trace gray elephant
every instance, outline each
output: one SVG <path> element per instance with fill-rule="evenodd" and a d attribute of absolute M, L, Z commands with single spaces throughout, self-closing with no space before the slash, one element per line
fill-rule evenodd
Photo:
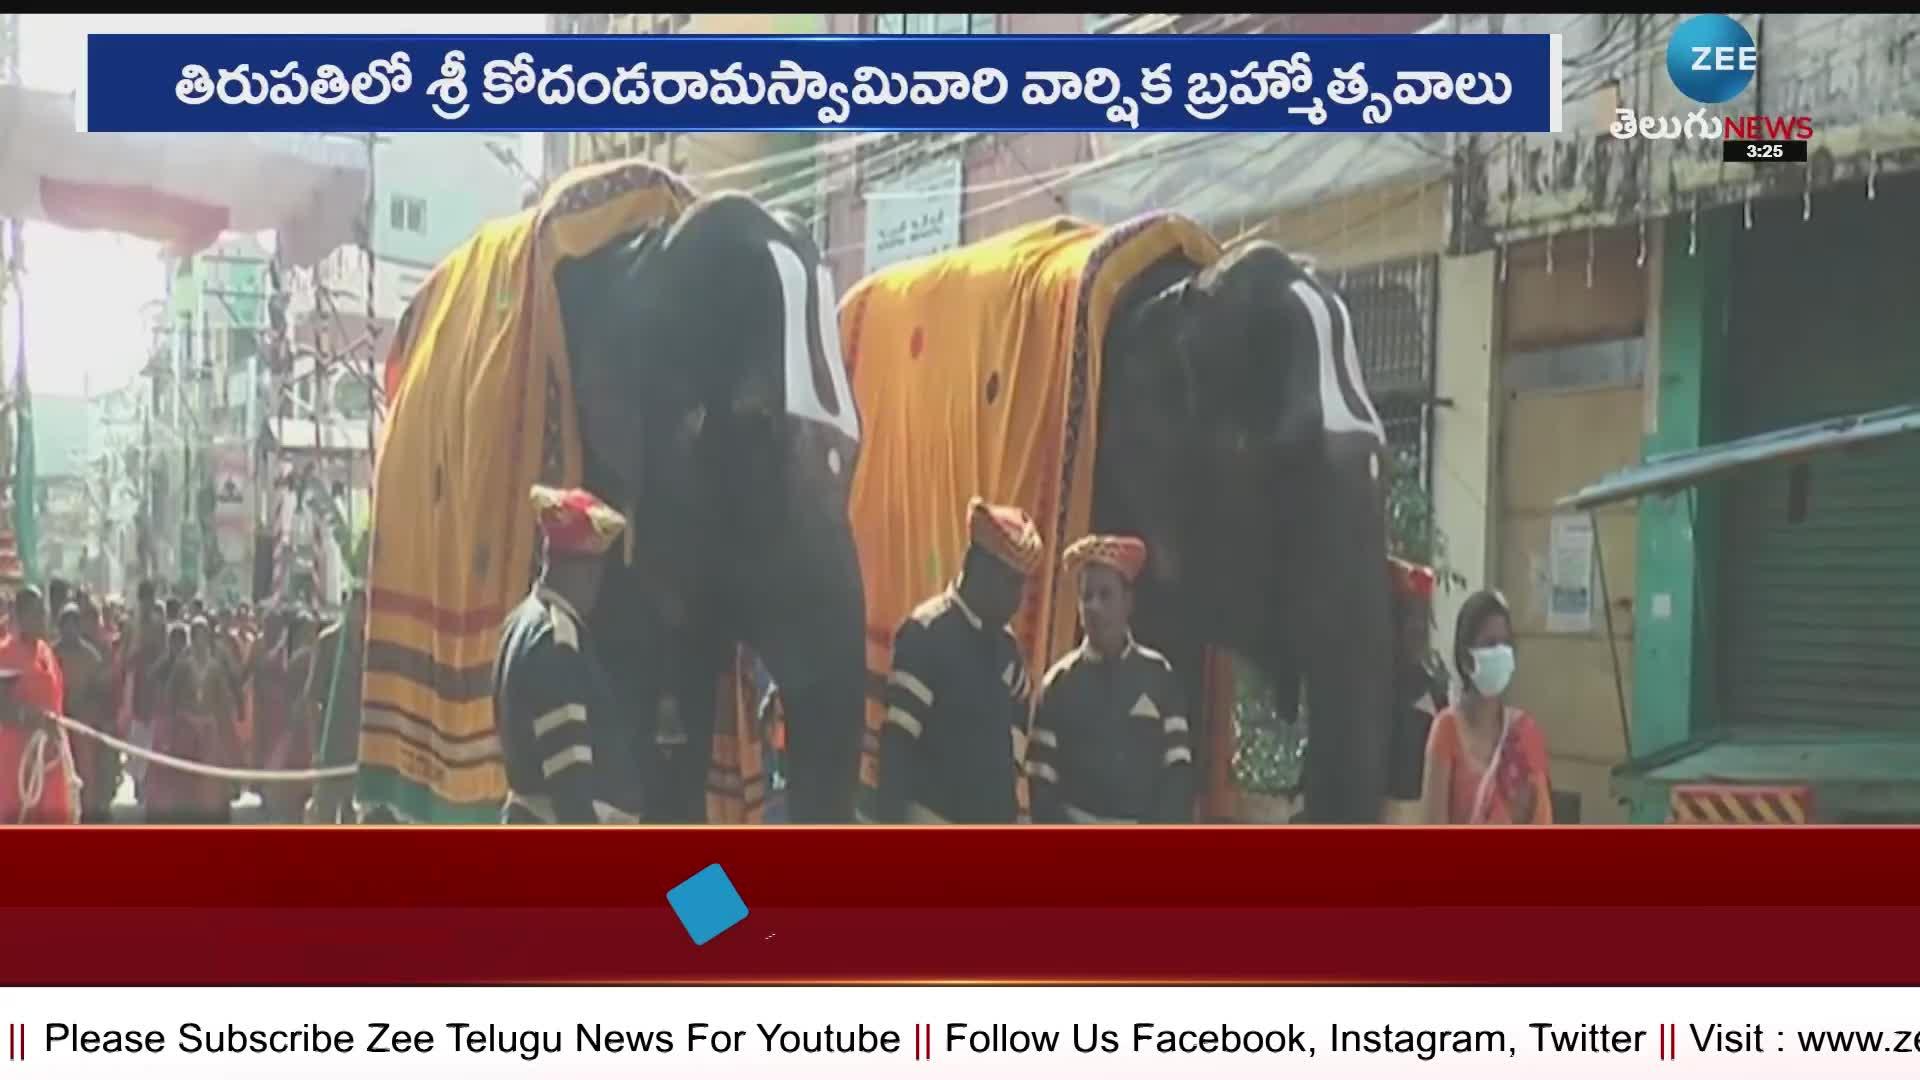
<path fill-rule="evenodd" d="M 972 494 L 1029 510 L 1056 558 L 1034 576 L 1010 629 L 1036 679 L 1074 645 L 1075 587 L 1056 559 L 1081 530 L 1139 535 L 1149 543 L 1149 566 L 1137 586 L 1134 626 L 1143 642 L 1166 653 L 1185 682 L 1199 775 L 1215 779 L 1222 714 L 1202 695 L 1208 647 L 1229 649 L 1258 664 L 1292 702 L 1308 697 L 1307 817 L 1324 822 L 1378 822 L 1387 773 L 1392 667 L 1383 428 L 1360 383 L 1352 323 L 1342 300 L 1275 245 L 1254 242 L 1224 251 L 1194 221 L 1161 212 L 1105 228 L 1065 216 L 1031 222 L 951 252 L 885 269 L 854 285 L 840 307 L 858 398 L 872 425 L 851 499 L 868 600 L 869 669 L 885 677 L 885 636 L 958 565 L 963 531 L 952 517 Z M 864 785 L 874 791 L 885 709 L 870 706 Z"/>
<path fill-rule="evenodd" d="M 862 582 L 847 514 L 847 495 L 859 448 L 859 419 L 832 327 L 835 289 L 810 238 L 744 195 L 702 197 L 665 227 L 641 230 L 558 267 L 556 275 L 584 454 L 585 485 L 616 506 L 633 507 L 631 557 L 613 558 L 592 623 L 617 696 L 636 705 L 647 818 L 656 821 L 703 821 L 717 687 L 744 643 L 761 659 L 781 690 L 790 730 L 786 765 L 789 817 L 798 823 L 852 820 L 864 686 Z"/>
<path fill-rule="evenodd" d="M 1138 534 L 1149 542 L 1149 567 L 1137 594 L 1135 623 L 1141 638 L 1166 652 L 1198 701 L 1203 645 L 1226 646 L 1260 667 L 1279 689 L 1283 710 L 1297 705 L 1303 682 L 1311 725 L 1305 777 L 1306 819 L 1324 824 L 1377 822 L 1386 790 L 1392 647 L 1385 508 L 1388 463 L 1380 421 L 1361 384 L 1350 313 L 1340 298 L 1276 245 L 1257 241 L 1234 247 L 1203 269 L 1179 254 L 1165 257 L 1130 282 L 1118 299 L 1105 339 L 1093 521 L 1096 531 Z"/>

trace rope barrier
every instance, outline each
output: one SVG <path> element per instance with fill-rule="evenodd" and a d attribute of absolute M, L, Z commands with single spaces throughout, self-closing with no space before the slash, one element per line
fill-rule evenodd
<path fill-rule="evenodd" d="M 139 747 L 107 734 L 66 716 L 54 716 L 55 720 L 68 730 L 85 735 L 123 753 L 178 771 L 218 779 L 242 783 L 298 783 L 351 777 L 357 774 L 357 764 L 300 770 L 269 770 L 228 768 L 195 762 Z"/>
<path fill-rule="evenodd" d="M 17 824 L 25 823 L 44 795 L 46 772 L 49 764 L 45 758 L 45 751 L 49 741 L 46 730 L 34 731 L 28 741 L 20 760 L 17 777 L 20 810 Z"/>

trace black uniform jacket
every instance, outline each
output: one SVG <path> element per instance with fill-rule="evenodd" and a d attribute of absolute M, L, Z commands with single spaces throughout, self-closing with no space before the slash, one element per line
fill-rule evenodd
<path fill-rule="evenodd" d="M 495 671 L 494 721 L 502 742 L 510 793 L 504 819 L 510 823 L 579 824 L 630 822 L 636 820 L 641 791 L 631 717 L 622 715 L 609 688 L 583 619 L 566 599 L 538 584 L 505 620 Z"/>
<path fill-rule="evenodd" d="M 1034 718 L 1027 764 L 1036 824 L 1109 822 L 1190 823 L 1195 783 L 1188 717 L 1182 690 L 1166 657 L 1130 639 L 1117 656 L 1102 657 L 1087 641 L 1061 659 L 1044 677 Z"/>
<path fill-rule="evenodd" d="M 876 810 L 881 822 L 998 824 L 1017 820 L 1018 745 L 1025 740 L 1030 708 L 1030 680 L 1012 634 L 1005 626 L 986 627 L 953 587 L 922 604 L 899 626 L 894 638 L 892 668 L 885 694 L 887 713 L 880 740 L 880 771 Z"/>

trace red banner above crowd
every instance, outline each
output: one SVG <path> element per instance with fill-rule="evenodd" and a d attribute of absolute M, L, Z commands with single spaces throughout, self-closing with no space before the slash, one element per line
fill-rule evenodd
<path fill-rule="evenodd" d="M 281 253 L 291 265 L 309 265 L 356 238 L 368 191 L 366 143 L 351 137 L 304 134 L 219 133 L 119 134 L 80 133 L 73 96 L 9 84 L 0 88 L 0 144 L 9 148 L 0 161 L 0 215 L 38 220 L 73 229 L 113 231 L 160 243 L 175 254 L 190 254 L 211 245 L 223 231 L 276 231 Z"/>

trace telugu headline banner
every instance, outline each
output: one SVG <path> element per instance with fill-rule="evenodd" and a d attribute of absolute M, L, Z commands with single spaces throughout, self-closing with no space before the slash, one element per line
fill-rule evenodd
<path fill-rule="evenodd" d="M 244 131 L 608 130 L 1101 131 L 1558 132 L 1563 124 L 1560 35 L 1148 35 L 775 37 L 771 36 L 481 36 L 147 35 L 90 34 L 79 130 L 107 132 Z"/>

